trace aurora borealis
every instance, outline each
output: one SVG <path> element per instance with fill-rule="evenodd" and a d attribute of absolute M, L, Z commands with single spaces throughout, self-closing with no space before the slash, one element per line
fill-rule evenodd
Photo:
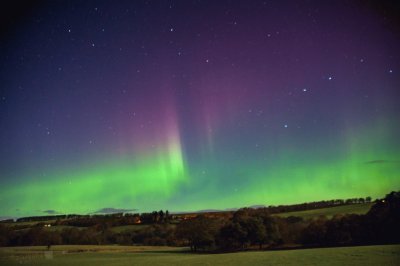
<path fill-rule="evenodd" d="M 47 1 L 27 6 L 12 6 L 2 18 L 0 91 L 0 216 L 45 215 L 48 210 L 58 213 L 92 213 L 103 208 L 136 209 L 141 212 L 163 209 L 183 211 L 297 203 L 315 200 L 360 197 L 381 197 L 391 191 L 400 189 L 400 106 L 399 101 L 400 69 L 398 5 L 391 2 L 353 1 Z"/>

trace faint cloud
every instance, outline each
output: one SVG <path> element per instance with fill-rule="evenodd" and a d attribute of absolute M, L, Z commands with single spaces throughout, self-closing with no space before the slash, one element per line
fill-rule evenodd
<path fill-rule="evenodd" d="M 373 161 L 368 161 L 364 163 L 367 164 L 376 164 L 391 163 L 400 163 L 400 161 L 398 160 L 371 160 Z"/>
<path fill-rule="evenodd" d="M 54 210 L 45 210 L 41 212 L 44 212 L 42 213 L 51 214 L 58 214 L 60 213 Z"/>
<path fill-rule="evenodd" d="M 109 208 L 103 208 L 95 212 L 92 213 L 101 214 L 108 214 L 119 213 L 123 213 L 136 211 L 139 209 L 123 209 L 115 208 L 111 208 L 107 207 Z"/>

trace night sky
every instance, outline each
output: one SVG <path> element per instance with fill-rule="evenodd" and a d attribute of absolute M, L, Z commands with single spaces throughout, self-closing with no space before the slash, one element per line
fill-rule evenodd
<path fill-rule="evenodd" d="M 400 51 L 400 31 L 397 5 L 386 2 L 374 4 L 363 1 L 51 1 L 10 7 L 9 16 L 2 19 L 0 69 L 0 216 L 44 215 L 48 213 L 91 213 L 103 208 L 132 209 L 142 212 L 163 209 L 183 211 L 297 203 L 316 200 L 370 196 L 375 198 L 400 188 Z"/>

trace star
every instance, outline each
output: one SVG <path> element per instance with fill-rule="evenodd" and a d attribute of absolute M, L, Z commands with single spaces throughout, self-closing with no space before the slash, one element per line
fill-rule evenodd
<path fill-rule="evenodd" d="M 328 80 L 332 80 L 333 78 L 334 77 L 330 76 L 329 75 Z"/>
<path fill-rule="evenodd" d="M 302 92 L 303 90 L 303 92 L 307 92 L 307 88 L 303 88 Z"/>
<path fill-rule="evenodd" d="M 209 59 L 204 60 L 207 62 L 205 63 L 209 63 Z"/>
<path fill-rule="evenodd" d="M 174 28 L 170 28 L 170 32 L 173 32 L 174 30 Z"/>
<path fill-rule="evenodd" d="M 288 125 L 286 124 L 285 123 L 284 128 L 288 128 Z"/>
<path fill-rule="evenodd" d="M 390 68 L 389 73 L 393 73 L 393 70 L 391 69 Z"/>

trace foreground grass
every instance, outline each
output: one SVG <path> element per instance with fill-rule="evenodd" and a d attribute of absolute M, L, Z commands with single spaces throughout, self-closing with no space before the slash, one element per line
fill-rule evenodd
<path fill-rule="evenodd" d="M 16 247 L 0 248 L 0 265 L 72 265 L 89 266 L 110 265 L 114 266 L 135 265 L 220 265 L 301 265 L 341 266 L 348 265 L 356 266 L 361 265 L 383 265 L 388 266 L 400 265 L 400 245 L 385 245 L 381 246 L 346 247 L 310 249 L 283 251 L 271 251 L 245 252 L 221 254 L 189 254 L 185 248 L 128 246 L 54 246 L 51 251 L 46 251 L 45 247 Z"/>
<path fill-rule="evenodd" d="M 288 212 L 276 214 L 273 214 L 280 217 L 298 216 L 306 220 L 315 219 L 322 215 L 328 217 L 326 218 L 331 218 L 336 215 L 343 214 L 357 214 L 361 215 L 365 214 L 369 211 L 373 204 L 374 203 L 366 203 L 362 204 L 356 204 L 333 207 L 319 209 L 302 211 L 292 212 Z"/>

